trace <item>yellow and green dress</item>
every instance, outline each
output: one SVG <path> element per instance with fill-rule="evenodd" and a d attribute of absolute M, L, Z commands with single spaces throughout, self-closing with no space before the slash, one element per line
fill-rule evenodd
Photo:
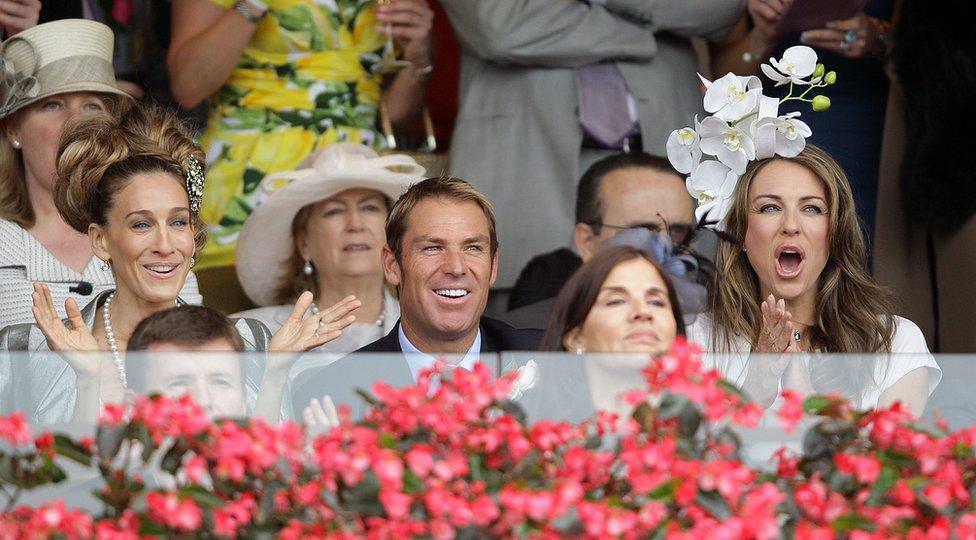
<path fill-rule="evenodd" d="M 209 227 L 208 243 L 199 258 L 197 269 L 234 265 L 235 244 L 243 223 L 260 198 L 259 183 L 266 174 L 294 168 L 313 151 L 340 140 L 379 146 L 382 139 L 375 130 L 382 76 L 372 72 L 371 67 L 380 60 L 385 37 L 378 32 L 373 0 L 270 0 L 265 14 L 227 81 L 211 98 L 206 128 L 201 138 L 208 164 L 201 216 Z M 236 0 L 210 0 L 230 10 Z"/>

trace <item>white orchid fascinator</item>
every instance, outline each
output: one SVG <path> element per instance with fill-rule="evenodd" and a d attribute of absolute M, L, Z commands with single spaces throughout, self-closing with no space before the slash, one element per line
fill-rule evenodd
<path fill-rule="evenodd" d="M 730 73 L 712 82 L 699 75 L 706 88 L 703 102 L 704 108 L 710 115 L 701 120 L 695 119 L 695 126 L 678 129 L 670 134 L 666 147 L 668 158 L 678 172 L 687 175 L 686 188 L 698 202 L 696 218 L 700 226 L 707 226 L 722 232 L 737 183 L 750 161 L 778 156 L 789 158 L 797 155 L 805 148 L 806 139 L 813 134 L 808 125 L 799 119 L 800 112 L 779 115 L 779 106 L 788 101 L 809 102 L 816 113 L 830 108 L 830 99 L 823 95 L 808 96 L 811 92 L 836 83 L 836 72 L 826 72 L 823 64 L 818 63 L 816 51 L 806 45 L 787 48 L 781 59 L 770 58 L 769 64 L 761 65 L 762 72 L 779 86 L 789 84 L 789 92 L 784 98 L 763 96 L 761 80 L 755 76 L 740 76 Z"/>

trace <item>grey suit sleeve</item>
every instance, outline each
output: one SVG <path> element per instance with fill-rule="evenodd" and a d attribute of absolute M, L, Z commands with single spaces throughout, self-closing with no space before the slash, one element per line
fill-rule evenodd
<path fill-rule="evenodd" d="M 593 6 L 581 1 L 525 0 L 449 0 L 442 3 L 459 40 L 471 54 L 493 63 L 545 67 L 576 67 L 608 60 L 625 59 L 636 61 L 650 61 L 654 56 L 657 49 L 653 33 L 647 25 L 612 13 L 601 6 Z"/>
<path fill-rule="evenodd" d="M 607 0 L 606 7 L 610 11 L 632 19 L 646 21 L 652 24 L 655 31 L 664 31 L 687 37 L 703 37 L 714 41 L 723 37 L 743 14 L 745 9 L 746 0 Z"/>

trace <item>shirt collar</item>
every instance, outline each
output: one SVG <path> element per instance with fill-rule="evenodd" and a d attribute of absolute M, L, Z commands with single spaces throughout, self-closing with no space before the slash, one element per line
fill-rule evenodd
<path fill-rule="evenodd" d="M 437 359 L 435 356 L 422 352 L 410 342 L 404 332 L 402 323 L 398 327 L 398 338 L 401 350 L 411 371 L 414 380 L 417 380 L 421 371 L 427 368 L 433 367 Z M 480 326 L 479 328 L 476 337 L 468 351 L 456 366 L 471 370 L 480 357 L 482 337 Z"/>

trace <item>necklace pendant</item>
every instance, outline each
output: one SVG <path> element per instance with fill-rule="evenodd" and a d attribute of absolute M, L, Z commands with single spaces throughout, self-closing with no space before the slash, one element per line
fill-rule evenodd
<path fill-rule="evenodd" d="M 797 342 L 801 341 L 801 332 L 798 330 L 794 330 L 793 333 L 793 340 Z"/>

